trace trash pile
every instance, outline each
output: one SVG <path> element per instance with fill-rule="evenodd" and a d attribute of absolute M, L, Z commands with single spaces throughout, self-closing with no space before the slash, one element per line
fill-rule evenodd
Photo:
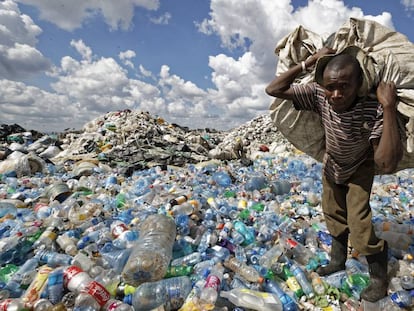
<path fill-rule="evenodd" d="M 413 170 L 405 170 L 393 175 L 376 176 L 372 196 L 373 220 L 377 234 L 389 241 L 389 296 L 375 304 L 360 301 L 359 295 L 369 282 L 368 266 L 364 257 L 356 253 L 350 244 L 346 270 L 322 277 L 314 271 L 329 262 L 330 237 L 325 226 L 320 205 L 321 190 L 321 164 L 292 147 L 272 125 L 269 116 L 261 116 L 227 133 L 210 129 L 190 130 L 145 112 L 121 111 L 108 113 L 86 124 L 82 130 L 55 134 L 34 134 L 21 128 L 16 132 L 1 132 L 0 165 L 0 309 L 5 310 L 266 310 L 371 310 L 411 309 L 414 292 L 414 267 Z"/>

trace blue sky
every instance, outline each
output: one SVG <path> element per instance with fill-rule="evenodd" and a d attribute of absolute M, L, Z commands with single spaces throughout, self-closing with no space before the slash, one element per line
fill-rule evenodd
<path fill-rule="evenodd" d="M 2 0 L 0 7 L 0 123 L 12 124 L 17 123 L 25 128 L 43 131 L 60 131 L 66 128 L 80 129 L 88 122 L 110 111 L 129 109 L 143 110 L 162 117 L 168 121 L 192 128 L 230 129 L 241 125 L 259 115 L 266 114 L 272 100 L 263 91 L 274 75 L 277 61 L 274 51 L 277 42 L 300 24 L 321 35 L 334 32 L 351 17 L 372 19 L 407 36 L 414 42 L 413 18 L 414 0 L 397 1 L 279 0 L 125 0 L 121 1 L 101 0 Z"/>

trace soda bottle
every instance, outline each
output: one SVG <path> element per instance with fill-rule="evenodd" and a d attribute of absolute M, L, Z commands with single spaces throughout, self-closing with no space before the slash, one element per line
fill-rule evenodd
<path fill-rule="evenodd" d="M 167 269 L 172 257 L 172 252 L 173 246 L 176 236 L 176 226 L 174 220 L 167 216 L 160 214 L 152 214 L 147 217 L 141 225 L 139 237 L 134 246 L 127 262 L 122 272 L 122 275 L 126 283 L 137 286 L 144 282 L 159 280 L 163 278 L 166 273 Z"/>
<path fill-rule="evenodd" d="M 135 311 L 153 310 L 163 305 L 165 310 L 176 310 L 180 308 L 188 294 L 189 294 L 192 288 L 192 283 L 190 278 L 186 276 L 178 276 L 180 277 L 167 278 L 152 282 L 146 282 L 139 285 L 133 293 L 125 296 L 124 298 L 124 302 L 133 306 Z"/>
<path fill-rule="evenodd" d="M 110 298 L 110 294 L 103 285 L 98 282 L 94 281 L 90 281 L 79 293 L 75 300 L 74 310 L 99 310 L 108 302 Z"/>
<path fill-rule="evenodd" d="M 64 287 L 73 292 L 78 293 L 92 280 L 88 273 L 84 271 L 79 267 L 74 265 L 73 265 L 66 267 L 64 271 Z"/>
<path fill-rule="evenodd" d="M 310 276 L 311 278 L 311 282 L 313 289 L 316 294 L 320 296 L 324 294 L 326 292 L 326 288 L 324 282 L 316 272 L 311 272 Z"/>
<path fill-rule="evenodd" d="M 20 298 L 9 298 L 1 301 L 0 302 L 0 310 L 11 311 L 21 311 L 28 310 L 28 308 L 25 302 Z"/>
<path fill-rule="evenodd" d="M 222 291 L 219 296 L 226 298 L 235 305 L 239 307 L 261 311 L 280 311 L 284 310 L 281 303 L 276 295 L 272 293 L 262 292 L 245 288 L 234 288 L 228 291 Z"/>

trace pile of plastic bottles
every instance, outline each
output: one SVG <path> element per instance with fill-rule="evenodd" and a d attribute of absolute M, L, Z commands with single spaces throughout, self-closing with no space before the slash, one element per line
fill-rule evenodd
<path fill-rule="evenodd" d="M 369 283 L 368 267 L 364 258 L 353 252 L 348 258 L 345 270 L 321 278 L 314 270 L 329 263 L 330 237 L 324 225 L 320 204 L 321 188 L 321 164 L 306 156 L 268 156 L 255 159 L 251 166 L 244 166 L 238 161 L 224 163 L 212 161 L 184 167 L 157 167 L 135 172 L 129 177 L 117 173 L 116 169 L 96 165 L 85 174 L 73 173 L 67 166 L 49 166 L 50 174 L 19 178 L 3 174 L 0 184 L 0 310 L 285 310 L 360 310 L 389 310 L 412 307 L 414 292 L 414 222 L 412 218 L 412 176 L 407 170 L 387 180 L 383 177 L 376 177 L 372 202 L 376 232 L 390 243 L 389 265 L 391 274 L 390 295 L 375 304 L 360 302 L 360 293 Z"/>

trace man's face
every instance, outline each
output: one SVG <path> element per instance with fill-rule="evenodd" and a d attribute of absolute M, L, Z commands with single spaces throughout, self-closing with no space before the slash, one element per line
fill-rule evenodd
<path fill-rule="evenodd" d="M 334 69 L 327 66 L 323 74 L 323 86 L 325 90 L 325 93 L 329 103 L 332 107 L 335 112 L 340 113 L 347 111 L 353 104 L 357 96 L 360 85 L 360 80 L 357 73 L 352 65 L 347 65 L 339 69 Z"/>

